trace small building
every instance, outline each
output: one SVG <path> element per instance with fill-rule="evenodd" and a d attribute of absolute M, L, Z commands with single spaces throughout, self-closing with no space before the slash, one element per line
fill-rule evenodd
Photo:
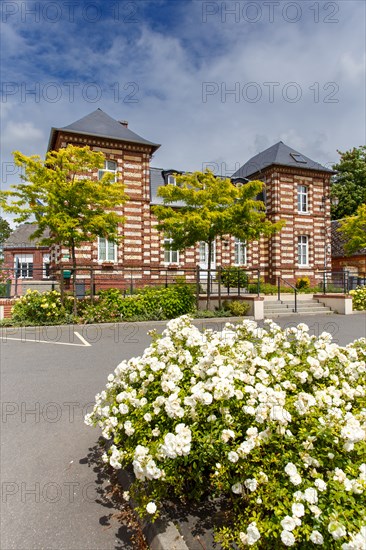
<path fill-rule="evenodd" d="M 363 280 L 363 284 L 366 284 L 365 277 L 366 279 L 366 247 L 352 254 L 347 254 L 344 249 L 346 240 L 339 230 L 341 225 L 339 220 L 335 220 L 331 222 L 331 234 L 332 266 L 335 271 L 347 271 L 352 279 L 357 282 L 357 278 Z"/>
<path fill-rule="evenodd" d="M 11 295 L 23 295 L 28 288 L 35 289 L 42 291 L 51 289 L 55 284 L 52 280 L 50 269 L 50 251 L 49 246 L 40 245 L 38 241 L 31 238 L 37 226 L 33 223 L 25 223 L 18 226 L 4 243 L 4 262 L 3 275 L 9 280 L 11 280 Z"/>

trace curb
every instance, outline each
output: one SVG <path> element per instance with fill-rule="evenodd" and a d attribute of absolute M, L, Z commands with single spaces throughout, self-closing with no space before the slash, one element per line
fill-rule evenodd
<path fill-rule="evenodd" d="M 189 550 L 189 548 L 175 525 L 164 516 L 164 508 L 162 515 L 153 524 L 147 520 L 141 520 L 137 513 L 136 516 L 140 524 L 150 550 Z M 119 470 L 117 473 L 117 477 L 118 481 L 124 490 L 129 490 L 133 480 L 133 475 L 125 470 Z M 132 498 L 129 502 L 132 508 L 135 509 L 135 504 Z"/>

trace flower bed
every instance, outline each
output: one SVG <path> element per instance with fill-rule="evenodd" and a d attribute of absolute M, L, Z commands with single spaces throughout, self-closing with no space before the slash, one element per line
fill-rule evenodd
<path fill-rule="evenodd" d="M 366 432 L 365 383 L 366 338 L 344 348 L 332 343 L 330 335 L 310 336 L 304 324 L 284 330 L 271 321 L 262 330 L 251 320 L 235 326 L 228 324 L 222 332 L 207 330 L 202 334 L 192 324 L 188 315 L 169 322 L 161 338 L 156 335 L 142 356 L 122 362 L 108 378 L 106 389 L 97 395 L 94 411 L 86 417 L 86 424 L 100 426 L 105 439 L 114 441 L 104 460 L 117 469 L 132 466 L 136 477 L 130 493 L 139 504 L 140 515 L 149 514 L 152 519 L 158 516 L 160 503 L 173 496 L 185 499 L 203 499 L 213 496 L 225 496 L 231 500 L 231 512 L 227 514 L 227 524 L 218 530 L 216 536 L 224 548 L 281 548 L 293 546 L 306 549 L 316 547 L 364 550 L 365 542 Z"/>

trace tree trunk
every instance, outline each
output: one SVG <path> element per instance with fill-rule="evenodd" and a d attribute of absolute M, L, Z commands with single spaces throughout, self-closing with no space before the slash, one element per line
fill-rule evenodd
<path fill-rule="evenodd" d="M 77 308 L 76 287 L 76 263 L 75 244 L 73 240 L 71 244 L 72 264 L 72 272 L 73 270 L 72 277 L 73 295 L 74 299 L 73 306 L 73 313 L 75 317 L 77 313 Z"/>
<path fill-rule="evenodd" d="M 212 251 L 212 240 L 208 241 L 208 260 L 207 281 L 207 292 L 206 309 L 209 310 L 211 306 L 211 302 L 210 298 L 211 292 L 211 271 Z"/>

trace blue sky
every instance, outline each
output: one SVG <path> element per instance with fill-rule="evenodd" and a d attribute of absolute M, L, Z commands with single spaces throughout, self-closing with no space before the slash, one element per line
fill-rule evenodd
<path fill-rule="evenodd" d="M 152 162 L 153 166 L 190 170 L 201 169 L 207 164 L 228 175 L 255 154 L 280 140 L 312 158 L 329 166 L 338 160 L 337 149 L 346 150 L 365 143 L 365 3 L 358 0 L 326 1 L 261 1 L 149 0 L 7 1 L 1 3 L 1 152 L 3 188 L 19 180 L 11 167 L 11 151 L 19 150 L 26 154 L 45 154 L 51 127 L 65 126 L 99 107 L 117 119 L 128 120 L 130 128 L 147 139 L 162 144 Z"/>

